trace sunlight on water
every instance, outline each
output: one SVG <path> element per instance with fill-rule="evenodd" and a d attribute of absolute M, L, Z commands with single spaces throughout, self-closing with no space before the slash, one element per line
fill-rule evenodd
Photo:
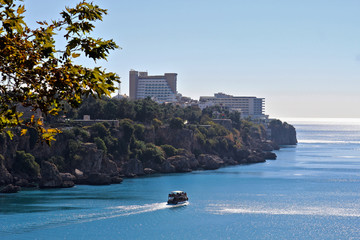
<path fill-rule="evenodd" d="M 284 206 L 280 208 L 261 207 L 251 206 L 232 205 L 220 204 L 214 204 L 208 206 L 207 210 L 214 214 L 218 214 L 222 215 L 227 214 L 256 214 L 279 215 L 301 215 L 324 216 L 351 217 L 360 217 L 360 209 L 356 207 L 357 208 L 337 208 L 325 206 L 310 206 L 300 206 L 296 205 L 292 206 Z"/>
<path fill-rule="evenodd" d="M 289 118 L 283 117 L 285 118 L 279 118 L 283 121 L 293 124 L 300 124 L 304 123 L 309 125 L 312 124 L 321 125 L 319 124 L 323 124 L 340 125 L 338 124 L 345 125 L 360 125 L 360 118 Z"/>
<path fill-rule="evenodd" d="M 332 140 L 298 140 L 299 143 L 307 143 L 316 144 L 320 143 L 327 144 L 360 144 L 360 141 L 348 141 Z"/>

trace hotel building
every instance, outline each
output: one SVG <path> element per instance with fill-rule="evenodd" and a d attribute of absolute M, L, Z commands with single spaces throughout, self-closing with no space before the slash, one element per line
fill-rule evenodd
<path fill-rule="evenodd" d="M 255 118 L 266 118 L 264 111 L 265 99 L 263 98 L 252 97 L 236 96 L 229 95 L 222 93 L 216 93 L 213 97 L 209 96 L 204 96 L 200 97 L 200 103 L 209 105 L 211 103 L 229 108 L 229 110 L 237 111 L 241 112 L 242 118 L 250 117 Z"/>
<path fill-rule="evenodd" d="M 134 70 L 130 70 L 129 75 L 129 94 L 130 100 L 145 99 L 143 98 L 150 97 L 156 101 L 160 103 L 169 102 L 176 102 L 177 86 L 177 73 L 166 73 L 162 75 L 149 76 L 147 72 L 139 72 Z"/>

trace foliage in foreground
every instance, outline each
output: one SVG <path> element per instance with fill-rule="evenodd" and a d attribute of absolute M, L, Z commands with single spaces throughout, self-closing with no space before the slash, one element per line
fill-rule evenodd
<path fill-rule="evenodd" d="M 79 107 L 83 96 L 89 96 L 98 97 L 102 95 L 109 96 L 115 90 L 114 82 L 119 82 L 119 77 L 111 72 L 107 72 L 99 67 L 89 68 L 76 64 L 74 60 L 81 55 L 95 61 L 107 59 L 109 51 L 118 48 L 114 41 L 91 37 L 90 35 L 94 29 L 94 22 L 102 19 L 103 15 L 107 15 L 107 10 L 103 9 L 96 5 L 83 1 L 72 8 L 67 8 L 61 12 L 61 20 L 48 22 L 44 21 L 38 21 L 39 27 L 35 29 L 29 28 L 24 20 L 25 7 L 16 1 L 10 0 L 0 0 L 0 101 L 0 131 L 6 130 L 11 137 L 13 133 L 10 129 L 19 125 L 22 129 L 22 135 L 26 134 L 28 128 L 35 128 L 42 139 L 49 143 L 58 131 L 54 129 L 46 129 L 40 119 L 34 119 L 34 114 L 30 121 L 23 121 L 21 112 L 17 109 L 21 106 L 31 108 L 34 112 L 39 111 L 46 115 L 58 115 L 65 103 L 74 108 Z M 64 34 L 63 38 L 66 43 L 64 49 L 57 48 L 54 36 Z"/>

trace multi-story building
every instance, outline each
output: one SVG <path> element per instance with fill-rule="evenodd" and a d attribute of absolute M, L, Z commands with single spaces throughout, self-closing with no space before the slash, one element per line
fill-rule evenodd
<path fill-rule="evenodd" d="M 147 72 L 139 72 L 132 69 L 129 73 L 129 94 L 130 100 L 142 99 L 147 97 L 151 97 L 156 101 L 160 103 L 169 102 L 175 102 L 176 100 L 177 88 L 176 90 L 177 84 L 177 73 L 166 73 L 163 75 L 149 76 Z"/>
<path fill-rule="evenodd" d="M 211 103 L 229 108 L 229 110 L 232 110 L 241 112 L 241 116 L 244 118 L 249 116 L 253 118 L 266 118 L 266 115 L 264 113 L 264 108 L 265 100 L 264 98 L 237 96 L 228 95 L 223 93 L 216 93 L 213 97 L 209 96 L 204 96 L 200 97 L 200 103 L 204 104 L 205 103 Z"/>

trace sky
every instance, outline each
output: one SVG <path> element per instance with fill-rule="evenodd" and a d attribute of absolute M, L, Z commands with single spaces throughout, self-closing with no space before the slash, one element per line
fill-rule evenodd
<path fill-rule="evenodd" d="M 107 62 L 103 61 L 96 64 L 116 73 L 121 77 L 121 94 L 129 94 L 129 70 L 148 71 L 149 75 L 155 75 L 171 72 L 178 73 L 177 88 L 182 95 L 197 99 L 201 96 L 211 96 L 215 93 L 220 92 L 237 96 L 253 96 L 265 98 L 265 113 L 273 117 L 295 117 L 360 118 L 360 25 L 360 0 L 185 0 L 92 0 L 101 7 L 109 10 L 102 22 L 97 23 L 93 36 L 114 40 L 122 49 L 111 52 Z M 68 0 L 23 0 L 27 10 L 25 19 L 30 27 L 37 27 L 35 21 L 61 18 L 59 14 L 66 6 L 73 6 L 80 1 Z M 95 66 L 92 62 L 80 58 L 81 63 L 86 66 Z"/>

